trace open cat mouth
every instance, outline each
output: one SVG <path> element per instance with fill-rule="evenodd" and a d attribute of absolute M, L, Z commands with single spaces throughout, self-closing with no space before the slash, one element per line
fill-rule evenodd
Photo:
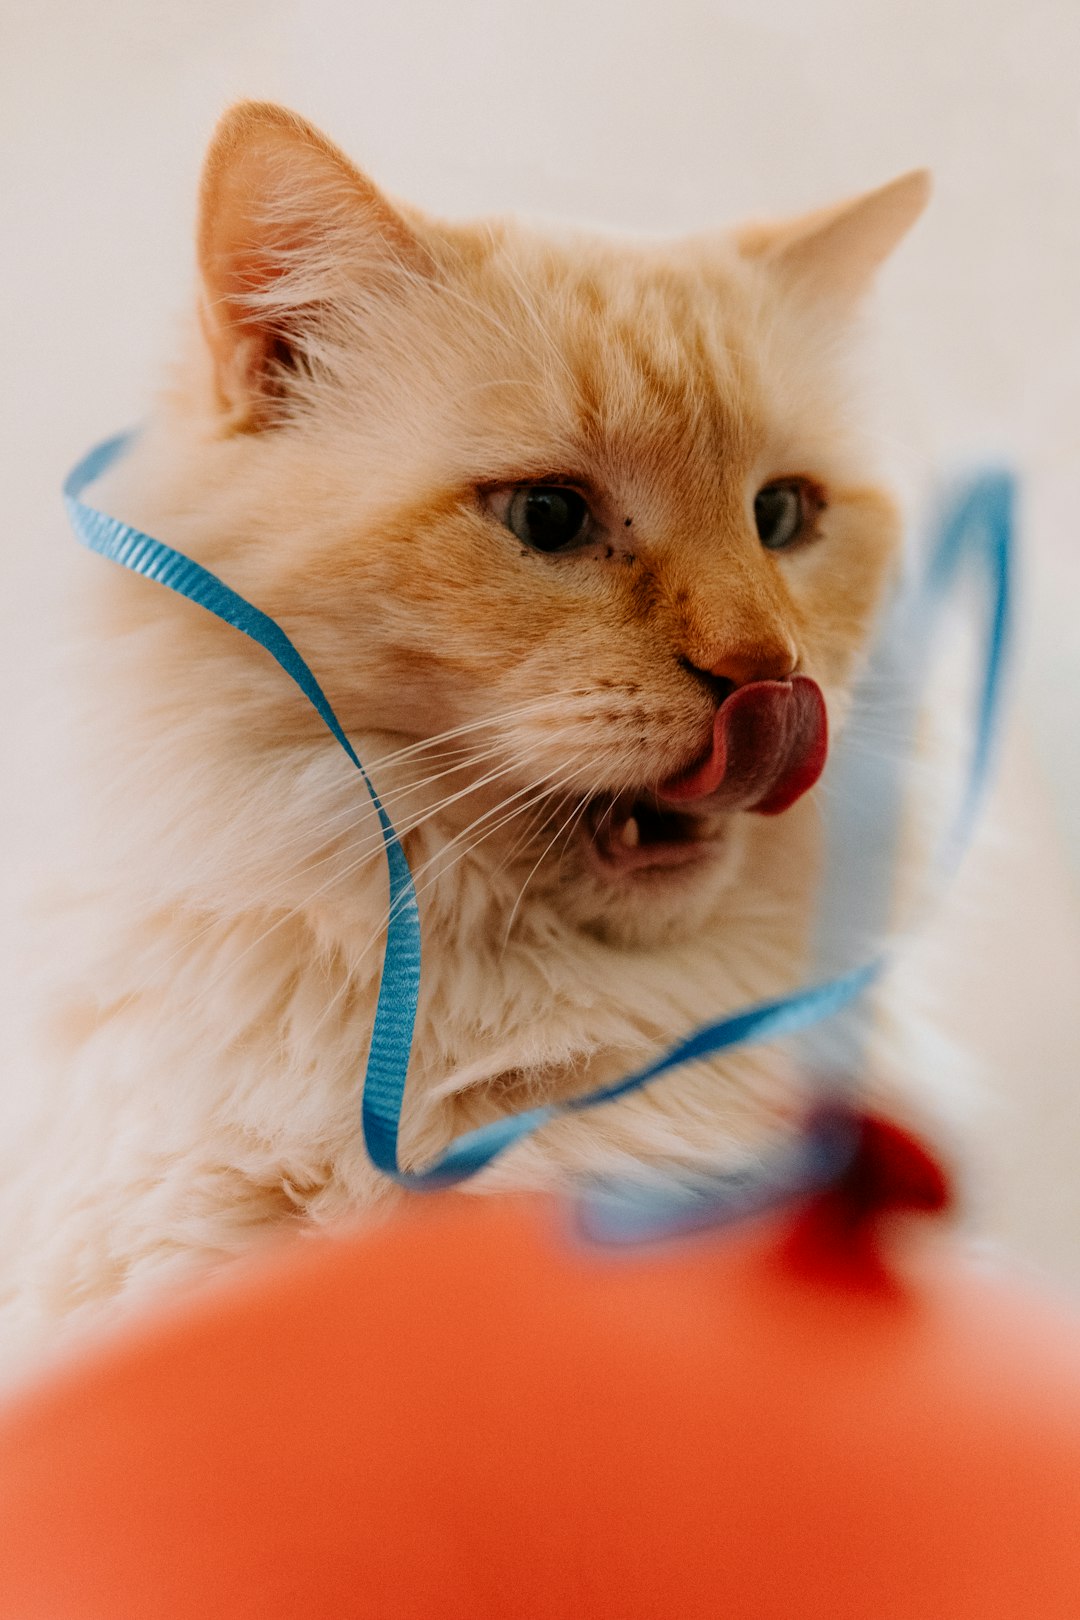
<path fill-rule="evenodd" d="M 648 790 L 597 797 L 590 807 L 586 822 L 595 858 L 608 870 L 627 871 L 685 865 L 701 858 L 722 834 L 725 815 L 742 809 L 772 815 L 786 810 L 818 781 L 827 755 L 827 718 L 824 698 L 816 682 L 802 675 L 789 680 L 754 682 L 735 690 L 716 710 L 711 738 L 702 753 L 685 769 Z"/>
<path fill-rule="evenodd" d="M 652 794 L 625 793 L 617 796 L 599 796 L 591 802 L 584 820 L 594 858 L 603 870 L 623 872 L 681 866 L 700 860 L 722 833 L 722 822 L 717 816 L 693 814 L 672 810 L 661 805 Z"/>

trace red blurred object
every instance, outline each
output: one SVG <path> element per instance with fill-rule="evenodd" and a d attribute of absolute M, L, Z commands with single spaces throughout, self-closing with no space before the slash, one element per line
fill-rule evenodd
<path fill-rule="evenodd" d="M 1074 1620 L 1080 1613 L 1080 1328 L 1073 1317 L 1016 1287 L 972 1274 L 944 1236 L 884 1237 L 883 1210 L 940 1208 L 948 1191 L 932 1160 L 900 1131 L 868 1123 L 857 1160 L 833 1190 L 790 1211 L 655 1247 L 603 1248 L 575 1235 L 566 1206 L 538 1199 L 444 1197 L 412 1207 L 392 1226 L 351 1239 L 305 1244 L 24 1395 L 0 1422 L 0 1615 L 5 1620 L 264 1620 L 269 1615 L 397 1620 L 717 1620 Z"/>

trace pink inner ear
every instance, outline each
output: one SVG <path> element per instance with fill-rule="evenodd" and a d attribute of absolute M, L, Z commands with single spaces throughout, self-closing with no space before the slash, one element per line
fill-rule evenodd
<path fill-rule="evenodd" d="M 703 809 L 750 809 L 763 814 L 777 814 L 788 808 L 819 779 L 827 757 L 828 735 L 826 705 L 818 684 L 806 676 L 796 676 L 790 681 L 761 681 L 740 687 L 723 702 L 715 715 L 712 741 L 707 755 L 687 771 L 659 785 L 656 795 L 665 802 Z"/>

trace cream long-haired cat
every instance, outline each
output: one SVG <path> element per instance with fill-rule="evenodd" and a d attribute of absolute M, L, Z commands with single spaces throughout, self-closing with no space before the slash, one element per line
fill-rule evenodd
<path fill-rule="evenodd" d="M 660 243 L 525 226 L 507 219 L 450 225 L 390 201 L 307 123 L 273 106 L 247 103 L 226 115 L 211 144 L 200 197 L 198 322 L 174 381 L 132 450 L 90 499 L 203 562 L 284 626 L 317 673 L 400 830 L 419 887 L 425 974 L 402 1132 L 405 1161 L 419 1165 L 465 1128 L 536 1101 L 578 1094 L 616 1077 L 704 1019 L 800 981 L 817 884 L 820 807 L 810 791 L 826 743 L 821 697 L 835 731 L 897 551 L 898 517 L 877 473 L 849 363 L 862 294 L 927 199 L 923 172 L 797 220 Z M 87 557 L 80 594 L 85 636 L 79 686 L 88 783 L 49 984 L 50 1069 L 37 1080 L 43 1112 L 3 1221 L 9 1313 L 46 1323 L 237 1255 L 269 1228 L 332 1221 L 397 1194 L 367 1161 L 359 1128 L 359 1087 L 376 994 L 388 892 L 378 830 L 363 785 L 294 687 L 258 647 L 168 591 Z M 792 1110 L 794 1079 L 766 1050 L 699 1066 L 611 1107 L 555 1125 L 506 1156 L 477 1186 L 549 1184 L 574 1171 L 744 1154 Z M 731 703 L 748 686 L 773 698 Z"/>

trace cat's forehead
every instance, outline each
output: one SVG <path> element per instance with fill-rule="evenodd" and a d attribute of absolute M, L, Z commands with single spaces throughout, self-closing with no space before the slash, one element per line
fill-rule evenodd
<path fill-rule="evenodd" d="M 762 362 L 770 325 L 758 291 L 725 242 L 664 244 L 597 237 L 563 231 L 543 235 L 507 226 L 476 234 L 458 261 L 476 307 L 488 365 L 507 367 L 507 388 L 493 416 L 516 434 L 551 443 L 551 455 L 577 456 L 628 475 L 662 467 L 675 480 L 690 467 L 699 478 L 702 466 L 742 468 L 756 455 L 765 432 Z"/>

